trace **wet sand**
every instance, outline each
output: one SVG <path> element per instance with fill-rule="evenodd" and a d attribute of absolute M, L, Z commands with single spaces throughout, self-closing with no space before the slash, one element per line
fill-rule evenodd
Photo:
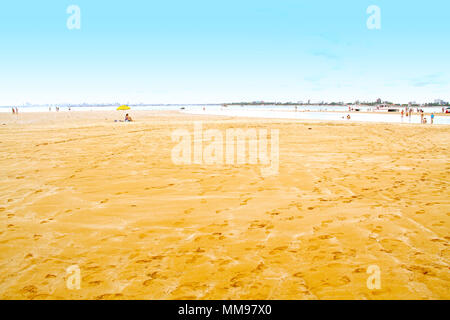
<path fill-rule="evenodd" d="M 136 123 L 116 123 L 112 120 L 122 118 L 119 112 L 67 112 L 11 115 L 0 113 L 0 189 L 0 298 L 7 299 L 450 299 L 450 188 L 450 126 L 254 119 L 186 115 L 175 112 L 131 111 Z M 280 166 L 278 176 L 262 177 L 258 165 L 174 165 L 171 159 L 171 132 L 179 128 L 193 131 L 193 120 L 203 120 L 203 128 L 264 128 L 280 130 Z M 77 264 L 81 271 L 81 290 L 71 290 L 66 287 L 67 267 Z M 367 287 L 367 267 L 378 265 L 381 272 L 381 290 L 372 290 Z"/>

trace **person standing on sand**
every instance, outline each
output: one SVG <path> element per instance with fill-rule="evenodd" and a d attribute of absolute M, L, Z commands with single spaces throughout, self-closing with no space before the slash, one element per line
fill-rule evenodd
<path fill-rule="evenodd" d="M 15 110 L 13 106 L 12 109 L 12 113 L 15 114 Z"/>
<path fill-rule="evenodd" d="M 404 116 L 404 110 L 402 108 L 401 114 L 401 118 L 405 117 Z"/>
<path fill-rule="evenodd" d="M 15 109 L 16 114 L 19 114 L 19 111 L 17 106 Z"/>
<path fill-rule="evenodd" d="M 422 109 L 420 112 L 421 119 L 421 123 L 424 123 L 424 114 Z"/>
<path fill-rule="evenodd" d="M 431 116 L 431 121 L 430 121 L 432 125 L 434 122 L 434 116 L 435 118 L 434 113 L 432 113 Z"/>

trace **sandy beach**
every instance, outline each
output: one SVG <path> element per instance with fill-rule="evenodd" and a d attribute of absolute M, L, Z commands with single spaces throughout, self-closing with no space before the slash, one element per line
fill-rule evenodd
<path fill-rule="evenodd" d="M 122 118 L 122 113 L 116 112 L 80 112 L 0 114 L 0 189 L 0 299 L 450 299 L 450 161 L 450 126 L 258 119 L 189 115 L 176 112 L 132 111 L 133 123 L 113 122 Z M 267 177 L 262 176 L 258 165 L 177 165 L 172 162 L 171 151 L 175 144 L 171 139 L 172 131 L 179 129 L 193 130 L 193 121 L 202 121 L 204 129 L 262 128 L 279 130 L 279 174 Z M 81 273 L 81 290 L 70 290 L 67 286 L 67 267 L 78 265 Z M 381 288 L 375 291 L 367 287 L 367 268 L 372 265 L 380 266 Z"/>

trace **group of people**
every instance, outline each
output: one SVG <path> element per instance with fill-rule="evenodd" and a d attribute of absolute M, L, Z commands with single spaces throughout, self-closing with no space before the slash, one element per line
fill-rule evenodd
<path fill-rule="evenodd" d="M 420 110 L 419 110 L 421 118 L 421 123 L 423 124 L 427 124 L 427 119 L 424 115 L 424 111 L 422 109 Z M 435 117 L 434 113 L 431 113 L 430 118 L 430 124 L 433 124 L 434 123 L 434 119 Z"/>
<path fill-rule="evenodd" d="M 405 110 L 402 109 L 401 112 L 402 119 L 405 115 L 411 117 L 412 115 L 413 109 L 411 108 L 405 108 Z M 422 111 L 423 113 L 423 110 Z"/>
<path fill-rule="evenodd" d="M 425 124 L 427 123 L 427 119 L 428 118 L 424 117 L 423 110 L 421 113 L 421 123 Z M 434 122 L 434 118 L 435 116 L 433 112 L 430 117 L 430 123 L 433 124 Z"/>
<path fill-rule="evenodd" d="M 408 107 L 403 110 L 401 110 L 401 117 L 403 118 L 405 115 L 410 117 L 411 118 L 413 110 L 412 108 L 408 108 Z M 421 118 L 421 122 L 422 124 L 426 124 L 427 123 L 427 119 L 424 114 L 424 110 L 422 109 L 417 108 L 417 113 L 419 113 Z M 433 124 L 435 116 L 434 113 L 431 113 L 430 119 L 430 123 Z"/>
<path fill-rule="evenodd" d="M 12 107 L 12 114 L 18 114 L 19 112 L 18 108 L 16 107 Z"/>

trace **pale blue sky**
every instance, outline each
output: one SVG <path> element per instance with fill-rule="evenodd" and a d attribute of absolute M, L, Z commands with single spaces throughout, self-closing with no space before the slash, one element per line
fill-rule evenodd
<path fill-rule="evenodd" d="M 398 102 L 423 102 L 438 99 L 450 100 L 450 0 L 411 1 L 401 0 L 342 0 L 216 1 L 209 0 L 171 1 L 112 1 L 94 0 L 26 1 L 16 0 L 0 2 L 0 105 L 31 103 L 127 102 L 168 103 L 197 103 L 264 100 L 273 101 L 325 100 L 334 101 L 374 100 L 379 97 Z M 369 30 L 365 24 L 369 16 L 365 11 L 370 4 L 381 8 L 381 30 Z M 69 16 L 65 10 L 73 4 L 81 8 L 81 30 L 67 30 L 66 23 Z"/>

